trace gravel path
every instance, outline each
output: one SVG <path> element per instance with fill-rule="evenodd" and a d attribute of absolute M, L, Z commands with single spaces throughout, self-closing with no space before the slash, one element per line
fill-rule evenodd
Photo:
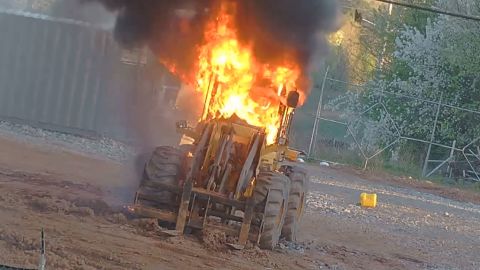
<path fill-rule="evenodd" d="M 330 168 L 312 169 L 311 192 L 308 197 L 309 205 L 308 214 L 331 218 L 340 227 L 347 224 L 358 228 L 358 233 L 368 235 L 382 235 L 387 236 L 387 244 L 417 253 L 420 259 L 410 258 L 410 260 L 417 260 L 418 266 L 425 269 L 480 269 L 480 260 L 478 248 L 480 244 L 480 205 L 459 202 L 423 192 L 370 181 Z M 364 209 L 358 206 L 359 196 L 361 192 L 377 193 L 378 199 L 378 207 L 374 209 Z"/>
<path fill-rule="evenodd" d="M 40 144 L 52 148 L 63 149 L 86 155 L 92 155 L 101 158 L 110 159 L 116 161 L 124 161 L 130 159 L 135 153 L 135 149 L 120 142 L 107 138 L 93 139 L 57 132 L 45 130 L 46 129 L 36 128 L 26 125 L 20 125 L 4 121 L 0 121 L 0 136 L 27 143 Z"/>

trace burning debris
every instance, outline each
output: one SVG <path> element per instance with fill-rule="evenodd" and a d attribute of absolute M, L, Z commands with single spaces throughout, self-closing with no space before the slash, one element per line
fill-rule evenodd
<path fill-rule="evenodd" d="M 237 116 L 252 125 L 265 127 L 267 134 L 267 141 L 273 144 L 281 120 L 278 111 L 280 102 L 284 103 L 288 91 L 299 90 L 301 104 L 308 94 L 308 78 L 319 52 L 325 48 L 324 35 L 335 27 L 336 9 L 335 0 L 304 0 L 300 1 L 282 0 L 245 1 L 229 0 L 135 0 L 81 0 L 88 2 L 101 2 L 109 9 L 118 13 L 115 35 L 118 41 L 126 46 L 147 45 L 167 68 L 203 94 L 209 107 L 203 114 L 202 119 Z"/>

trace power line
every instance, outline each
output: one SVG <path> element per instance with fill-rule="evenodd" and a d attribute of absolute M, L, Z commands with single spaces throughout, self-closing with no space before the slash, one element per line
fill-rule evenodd
<path fill-rule="evenodd" d="M 444 15 L 462 18 L 465 19 L 477 21 L 480 21 L 480 17 L 472 16 L 464 14 L 450 12 L 437 9 L 411 4 L 394 1 L 388 0 L 375 0 L 373 1 L 381 2 L 389 4 L 401 6 L 426 11 Z"/>

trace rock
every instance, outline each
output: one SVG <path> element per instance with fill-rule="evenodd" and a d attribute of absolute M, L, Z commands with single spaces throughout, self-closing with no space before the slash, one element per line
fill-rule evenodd
<path fill-rule="evenodd" d="M 327 162 L 320 162 L 319 165 L 321 166 L 330 167 L 330 164 Z"/>
<path fill-rule="evenodd" d="M 110 219 L 113 223 L 120 224 L 126 224 L 128 220 L 127 219 L 125 215 L 121 213 L 115 213 L 115 215 L 114 213 Z"/>
<path fill-rule="evenodd" d="M 157 219 L 149 218 L 141 218 L 143 219 L 138 219 L 133 222 L 133 224 L 137 226 L 141 229 L 145 231 L 160 231 L 161 229 L 158 223 Z"/>
<path fill-rule="evenodd" d="M 244 246 L 239 244 L 227 243 L 226 245 L 234 250 L 242 250 L 246 247 Z"/>
<path fill-rule="evenodd" d="M 445 211 L 444 216 L 449 217 L 450 215 L 447 211 L 446 213 Z"/>

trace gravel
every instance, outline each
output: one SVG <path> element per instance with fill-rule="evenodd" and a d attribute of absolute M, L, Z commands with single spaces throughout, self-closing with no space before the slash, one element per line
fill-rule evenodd
<path fill-rule="evenodd" d="M 281 239 L 279 242 L 278 246 L 278 250 L 282 251 L 286 251 L 288 253 L 293 253 L 304 254 L 306 249 L 310 249 L 311 242 L 298 242 L 286 241 L 285 239 Z"/>
<path fill-rule="evenodd" d="M 4 121 L 0 121 L 0 136 L 14 139 L 21 142 L 44 145 L 51 147 L 69 150 L 77 153 L 95 156 L 121 162 L 129 159 L 134 156 L 136 152 L 134 148 L 123 143 L 104 137 L 96 139 L 87 138 L 59 132 L 51 131 L 26 125 L 16 124 Z"/>
<path fill-rule="evenodd" d="M 413 189 L 404 188 L 370 181 L 354 176 L 347 176 L 333 169 L 327 168 L 318 169 L 311 181 L 312 185 L 311 190 L 307 198 L 308 204 L 307 213 L 331 217 L 338 222 L 340 227 L 342 223 L 354 224 L 362 231 L 386 235 L 396 243 L 410 250 L 418 250 L 427 254 L 431 258 L 429 262 L 429 269 L 480 269 L 480 260 L 477 249 L 480 244 L 480 205 L 456 201 Z M 359 207 L 359 197 L 362 192 L 376 193 L 378 197 L 378 204 L 376 208 L 370 209 Z"/>

